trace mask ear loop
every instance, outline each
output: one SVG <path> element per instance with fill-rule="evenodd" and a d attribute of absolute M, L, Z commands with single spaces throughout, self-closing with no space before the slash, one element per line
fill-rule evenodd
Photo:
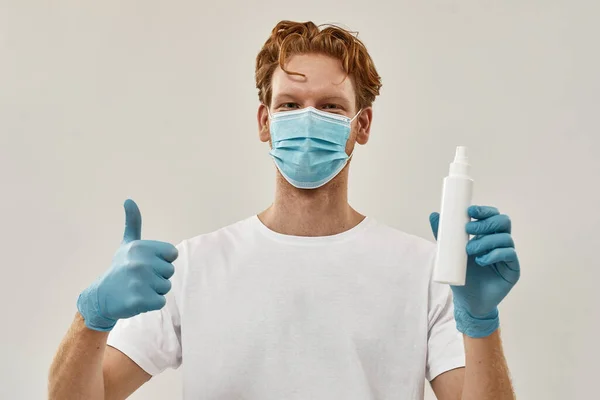
<path fill-rule="evenodd" d="M 361 108 L 350 121 L 351 122 L 353 122 L 360 114 L 362 110 L 362 108 Z"/>
<path fill-rule="evenodd" d="M 361 108 L 350 121 L 351 124 L 360 114 L 362 110 L 362 108 Z M 348 162 L 351 159 L 354 153 L 356 146 L 354 146 L 354 147 L 351 154 L 348 157 Z"/>

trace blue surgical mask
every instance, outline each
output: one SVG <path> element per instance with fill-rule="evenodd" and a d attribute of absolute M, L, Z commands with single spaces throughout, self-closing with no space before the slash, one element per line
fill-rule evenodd
<path fill-rule="evenodd" d="M 270 130 L 272 147 L 270 154 L 283 177 L 294 187 L 302 189 L 313 189 L 323 186 L 334 178 L 345 166 L 351 156 L 347 155 L 345 149 L 351 130 L 351 122 L 359 115 L 360 111 L 352 118 L 337 114 L 320 111 L 312 107 L 308 107 L 299 110 L 279 112 L 270 115 Z"/>

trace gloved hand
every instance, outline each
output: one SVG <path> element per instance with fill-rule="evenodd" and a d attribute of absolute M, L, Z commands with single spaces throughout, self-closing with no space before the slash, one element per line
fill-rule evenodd
<path fill-rule="evenodd" d="M 456 325 L 459 331 L 471 337 L 477 338 L 489 336 L 499 327 L 498 306 L 520 278 L 520 266 L 511 235 L 511 222 L 508 216 L 500 214 L 496 208 L 483 206 L 469 206 L 468 211 L 469 216 L 477 221 L 467 222 L 466 232 L 475 236 L 467 243 L 466 250 L 468 256 L 466 280 L 464 287 L 451 285 L 453 293 Z M 430 222 L 434 235 L 437 239 L 439 213 L 431 213 Z"/>
<path fill-rule="evenodd" d="M 99 278 L 80 294 L 77 303 L 77 308 L 83 317 L 88 328 L 99 331 L 110 331 L 119 319 L 128 318 L 144 312 L 161 309 L 166 303 L 165 294 L 172 288 L 169 279 L 174 273 L 174 267 L 171 263 L 179 256 L 176 247 L 168 243 L 155 241 L 141 240 L 141 216 L 138 206 L 131 200 L 127 200 L 124 204 L 126 216 L 125 230 L 123 240 L 112 261 L 112 265 L 104 275 Z"/>

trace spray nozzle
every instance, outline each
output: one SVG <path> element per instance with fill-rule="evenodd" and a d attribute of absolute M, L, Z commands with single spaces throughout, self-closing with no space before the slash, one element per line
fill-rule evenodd
<path fill-rule="evenodd" d="M 457 163 L 468 163 L 467 151 L 467 147 L 463 146 L 459 146 L 456 148 L 456 152 L 454 162 Z"/>
<path fill-rule="evenodd" d="M 468 177 L 470 168 L 468 161 L 467 152 L 467 147 L 463 146 L 458 146 L 456 149 L 455 159 L 450 165 L 450 176 L 459 176 Z"/>

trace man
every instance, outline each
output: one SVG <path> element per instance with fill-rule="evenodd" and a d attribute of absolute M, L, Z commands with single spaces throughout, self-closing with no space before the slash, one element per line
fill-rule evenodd
<path fill-rule="evenodd" d="M 434 243 L 394 230 L 357 212 L 347 203 L 348 165 L 355 145 L 368 143 L 373 115 L 372 104 L 382 84 L 365 46 L 350 33 L 337 27 L 318 28 L 315 24 L 284 21 L 278 23 L 256 59 L 256 81 L 261 103 L 257 115 L 260 141 L 268 142 L 278 172 L 274 203 L 262 213 L 217 231 L 175 245 L 141 239 L 141 215 L 131 199 L 125 202 L 126 222 L 124 238 L 108 271 L 79 295 L 78 313 L 51 366 L 49 387 L 50 399 L 124 399 L 161 370 L 183 366 L 183 390 L 185 399 L 422 399 L 425 379 L 429 379 L 438 399 L 514 399 L 498 331 L 498 305 L 518 280 L 519 266 L 510 232 L 510 220 L 492 207 L 470 207 L 472 219 L 465 229 L 474 236 L 467 247 L 469 258 L 466 286 L 454 287 L 431 282 Z M 438 215 L 434 212 L 429 219 L 436 235 Z"/>

